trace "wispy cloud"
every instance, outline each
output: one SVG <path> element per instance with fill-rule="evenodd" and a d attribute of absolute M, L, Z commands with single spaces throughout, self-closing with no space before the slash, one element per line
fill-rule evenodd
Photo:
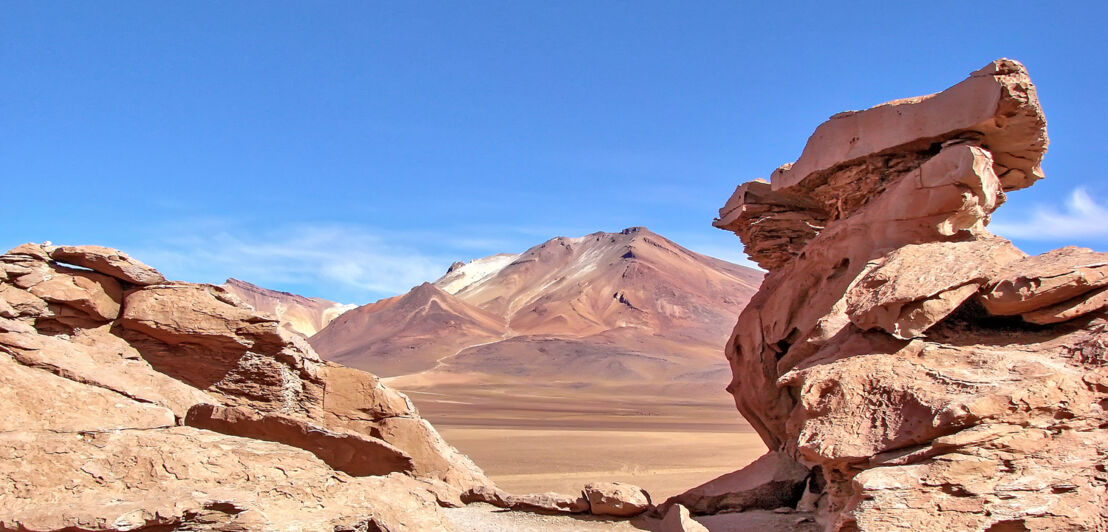
<path fill-rule="evenodd" d="M 395 235 L 363 226 L 335 224 L 310 225 L 302 224 L 254 232 L 233 226 L 214 231 L 201 231 L 173 234 L 131 251 L 135 256 L 159 268 L 171 278 L 200 282 L 221 282 L 230 276 L 271 288 L 284 289 L 311 288 L 318 292 L 305 295 L 318 295 L 347 302 L 364 302 L 369 299 L 401 293 L 420 283 L 438 278 L 452 259 L 418 250 Z M 208 230 L 214 224 L 202 224 Z"/>
<path fill-rule="evenodd" d="M 1006 218 L 995 220 L 989 227 L 992 232 L 1010 238 L 1042 241 L 1060 239 L 1093 238 L 1108 238 L 1108 207 L 1091 197 L 1084 188 L 1077 188 L 1072 191 L 1063 208 L 1043 206 L 1036 207 L 1029 217 L 1017 220 L 1012 218 L 1010 212 Z"/>

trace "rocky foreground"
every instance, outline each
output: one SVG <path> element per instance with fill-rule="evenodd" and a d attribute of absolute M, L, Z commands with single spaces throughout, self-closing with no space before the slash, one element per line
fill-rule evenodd
<path fill-rule="evenodd" d="M 775 171 L 770 180 L 740 185 L 714 225 L 739 234 L 749 255 L 770 272 L 760 290 L 742 313 L 726 352 L 735 375 L 728 391 L 772 452 L 747 468 L 669 501 L 686 505 L 696 514 L 785 505 L 813 513 L 826 530 L 1108 530 L 1108 312 L 1108 254 L 1070 247 L 1031 257 L 985 229 L 991 213 L 1004 202 L 1006 192 L 1028 187 L 1043 176 L 1039 165 L 1049 143 L 1035 90 L 1022 64 L 1002 58 L 943 92 L 836 115 L 815 130 L 799 160 Z"/>
<path fill-rule="evenodd" d="M 305 340 L 220 287 L 166 281 L 158 272 L 116 251 L 92 246 L 21 245 L 0 257 L 0 397 L 7 408 L 0 425 L 0 530 L 37 531 L 171 530 L 507 530 L 526 528 L 704 530 L 1108 530 L 1108 254 L 1072 247 L 1030 257 L 985 229 L 1007 191 L 1028 187 L 1042 177 L 1040 162 L 1047 146 L 1045 121 L 1027 73 L 1018 62 L 999 59 L 942 93 L 837 115 L 817 129 L 797 162 L 779 168 L 769 180 L 740 185 L 715 224 L 740 235 L 750 256 L 770 272 L 742 314 L 727 349 L 736 404 L 772 451 L 752 464 L 653 507 L 647 494 L 630 485 L 590 484 L 578 494 L 511 495 L 498 490 L 475 465 L 444 442 L 404 397 L 368 373 L 321 361 Z M 571 522 L 533 513 L 604 514 Z"/>
<path fill-rule="evenodd" d="M 375 375 L 321 360 L 302 335 L 282 326 L 277 315 L 260 313 L 223 287 L 167 281 L 160 273 L 118 251 L 102 247 L 23 244 L 0 256 L 0 398 L 8 409 L 0 420 L 0 531 L 263 530 L 314 531 L 455 530 L 476 516 L 491 530 L 514 520 L 496 513 L 448 515 L 443 510 L 477 502 L 526 513 L 632 517 L 651 508 L 649 496 L 637 487 L 615 483 L 589 483 L 577 494 L 508 494 L 496 488 L 476 465 L 445 442 L 404 395 L 386 387 Z"/>
<path fill-rule="evenodd" d="M 55 246 L 25 244 L 0 257 L 0 393 L 7 410 L 0 422 L 0 530 L 133 530 L 186 528 L 192 530 L 286 530 L 435 529 L 445 526 L 439 505 L 459 505 L 462 491 L 490 484 L 479 468 L 446 444 L 403 395 L 386 388 L 371 374 L 322 362 L 302 337 L 279 326 L 275 318 L 259 314 L 221 287 L 166 281 L 157 271 L 116 251 L 94 246 Z"/>

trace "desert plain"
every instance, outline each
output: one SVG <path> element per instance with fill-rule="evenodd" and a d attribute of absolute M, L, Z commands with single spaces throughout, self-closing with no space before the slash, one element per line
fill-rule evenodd
<path fill-rule="evenodd" d="M 431 390 L 406 384 L 402 377 L 394 383 L 411 398 L 420 411 L 452 445 L 471 458 L 503 489 L 516 493 L 550 492 L 575 493 L 586 483 L 601 479 L 635 484 L 647 490 L 654 501 L 660 501 L 747 464 L 766 452 L 766 447 L 750 426 L 735 411 L 729 395 L 718 385 L 694 395 L 679 396 L 642 386 L 637 395 L 627 388 L 575 390 L 569 387 L 501 384 L 496 386 L 440 385 Z"/>

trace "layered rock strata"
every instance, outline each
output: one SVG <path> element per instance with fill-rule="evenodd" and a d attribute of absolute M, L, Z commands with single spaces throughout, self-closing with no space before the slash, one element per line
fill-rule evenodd
<path fill-rule="evenodd" d="M 798 161 L 775 170 L 770 180 L 742 184 L 721 211 L 715 226 L 738 233 L 751 257 L 769 271 L 764 283 L 740 317 L 726 351 L 734 375 L 729 389 L 739 409 L 772 451 L 775 470 L 791 474 L 726 480 L 739 486 L 728 510 L 782 505 L 815 512 L 826 530 L 1108 530 L 1108 429 L 1108 295 L 1108 254 L 1069 247 L 1032 258 L 986 230 L 992 212 L 1005 201 L 1005 193 L 1027 187 L 1043 177 L 1040 164 L 1048 144 L 1043 113 L 1025 68 L 1018 62 L 1001 58 L 939 94 L 890 102 L 864 111 L 841 113 L 817 128 Z M 719 483 L 693 490 L 671 502 L 707 514 L 729 500 Z"/>
<path fill-rule="evenodd" d="M 167 281 L 157 271 L 117 251 L 98 247 L 23 244 L 0 257 L 0 394 L 7 408 L 0 430 L 0 530 L 441 530 L 449 527 L 438 506 L 460 504 L 461 492 L 492 485 L 474 464 L 447 444 L 402 395 L 383 385 L 375 375 L 321 361 L 302 336 L 283 329 L 274 317 L 260 314 L 221 287 Z"/>

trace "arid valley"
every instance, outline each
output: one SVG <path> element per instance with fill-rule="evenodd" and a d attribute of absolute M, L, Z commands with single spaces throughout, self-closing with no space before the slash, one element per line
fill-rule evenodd
<path fill-rule="evenodd" d="M 638 485 L 663 499 L 734 470 L 720 463 L 747 464 L 766 452 L 755 432 L 735 413 L 732 398 L 724 389 L 731 378 L 720 356 L 734 317 L 754 292 L 764 273 L 697 254 L 645 228 L 630 228 L 622 232 L 553 239 L 517 255 L 501 254 L 454 265 L 440 278 L 400 296 L 339 313 L 326 314 L 338 304 L 314 301 L 232 280 L 225 287 L 257 306 L 278 313 L 290 329 L 301 323 L 318 323 L 310 342 L 323 357 L 381 375 L 384 382 L 407 395 L 448 441 L 478 462 L 494 482 L 512 492 L 573 491 L 596 477 Z M 672 454 L 676 447 L 695 449 L 695 453 Z"/>
<path fill-rule="evenodd" d="M 1108 532 L 1108 181 L 1102 180 L 1106 75 L 1099 67 L 1108 3 L 1014 3 L 620 2 L 36 2 L 12 0 L 0 16 L 0 199 L 0 532 Z"/>

